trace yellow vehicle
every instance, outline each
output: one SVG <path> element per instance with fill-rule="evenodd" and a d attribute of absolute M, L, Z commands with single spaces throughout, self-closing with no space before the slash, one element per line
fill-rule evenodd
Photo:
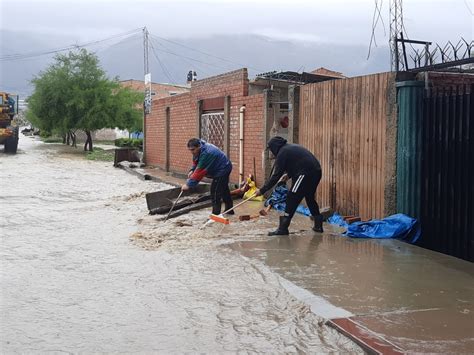
<path fill-rule="evenodd" d="M 17 151 L 19 136 L 19 128 L 14 120 L 14 118 L 18 111 L 17 105 L 18 99 L 18 95 L 16 102 L 11 95 L 4 92 L 0 92 L 0 144 L 4 145 L 6 153 L 16 153 Z"/>

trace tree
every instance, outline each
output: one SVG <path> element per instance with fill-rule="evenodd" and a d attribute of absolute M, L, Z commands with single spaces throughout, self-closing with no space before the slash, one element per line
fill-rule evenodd
<path fill-rule="evenodd" d="M 83 49 L 72 51 L 65 55 L 57 55 L 53 64 L 32 80 L 35 89 L 29 100 L 28 117 L 31 122 L 42 130 L 52 133 L 56 133 L 66 136 L 80 129 L 86 133 L 87 138 L 83 149 L 93 151 L 93 146 L 91 132 L 103 128 L 118 128 L 131 130 L 140 125 L 142 118 L 141 104 L 143 100 L 143 94 L 131 90 L 120 85 L 117 78 L 110 80 L 101 68 L 97 57 Z"/>

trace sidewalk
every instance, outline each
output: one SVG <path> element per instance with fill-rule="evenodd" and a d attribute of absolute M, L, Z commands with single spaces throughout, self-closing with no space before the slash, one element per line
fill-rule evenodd
<path fill-rule="evenodd" d="M 273 237 L 263 241 L 241 241 L 231 244 L 231 248 L 250 258 L 256 258 L 282 277 L 282 285 L 297 298 L 311 306 L 313 312 L 326 319 L 329 324 L 351 338 L 369 352 L 393 354 L 407 352 L 456 353 L 474 353 L 474 264 L 455 258 L 395 240 L 371 239 L 354 239 L 342 236 L 339 228 L 325 223 L 325 234 L 311 232 L 309 218 L 297 214 L 290 227 L 291 236 Z M 250 227 L 255 235 L 261 235 L 277 225 L 278 214 L 274 211 L 265 219 L 265 223 L 239 222 L 237 215 L 257 213 L 261 205 L 253 203 L 239 207 L 227 230 L 232 235 Z M 157 169 L 127 169 L 141 177 L 178 186 L 185 181 Z"/>
<path fill-rule="evenodd" d="M 417 352 L 454 353 L 474 353 L 474 267 L 472 263 L 395 240 L 353 239 L 339 235 L 336 228 L 325 224 L 325 234 L 317 234 L 310 231 L 262 242 L 237 242 L 232 248 L 249 257 L 259 259 L 284 278 L 314 295 L 321 296 L 336 309 L 323 315 L 316 305 L 313 310 L 329 320 L 329 324 L 350 337 L 368 350 L 384 353 Z M 309 229 L 307 218 L 297 215 L 289 230 Z M 348 312 L 346 316 L 340 317 L 342 311 Z"/>
<path fill-rule="evenodd" d="M 130 165 L 135 166 L 138 164 L 136 163 L 130 163 L 125 161 L 118 164 L 118 167 L 123 169 L 130 173 L 135 175 L 143 180 L 150 180 L 158 182 L 165 183 L 169 184 L 175 187 L 179 187 L 184 184 L 186 180 L 183 176 L 179 176 L 175 174 L 164 171 L 158 168 L 153 168 L 147 167 L 143 168 L 135 167 L 130 167 Z"/>

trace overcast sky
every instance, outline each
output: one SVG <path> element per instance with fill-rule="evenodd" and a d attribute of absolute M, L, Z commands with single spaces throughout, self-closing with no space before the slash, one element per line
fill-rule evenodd
<path fill-rule="evenodd" d="M 200 78 L 247 66 L 251 76 L 264 71 L 277 70 L 309 71 L 322 66 L 353 76 L 390 70 L 389 41 L 389 0 L 152 0 L 0 0 L 0 55 L 5 56 L 28 53 L 40 53 L 77 44 L 87 44 L 86 48 L 99 56 L 102 66 L 111 77 L 118 76 L 123 79 L 141 79 L 143 75 L 142 40 L 141 30 L 145 25 L 151 33 L 150 69 L 154 81 L 183 83 L 189 69 L 197 70 Z M 405 28 L 410 39 L 431 41 L 444 46 L 448 40 L 457 44 L 461 37 L 472 42 L 474 29 L 473 16 L 474 0 L 404 0 L 403 9 Z M 0 60 L 0 89 L 28 95 L 32 89 L 30 80 L 51 63 L 54 54 L 29 56 Z M 373 48 L 367 57 L 376 3 L 382 10 L 375 32 L 378 48 Z M 407 48 L 409 53 L 418 47 Z M 167 43 L 163 38 L 173 40 Z"/>
<path fill-rule="evenodd" d="M 277 39 L 316 41 L 335 43 L 369 44 L 372 22 L 376 0 L 240 0 L 197 0 L 191 1 L 173 0 L 165 1 L 161 0 L 145 1 L 90 0 L 72 1 L 64 0 L 48 1 L 0 0 L 1 8 L 1 29 L 32 32 L 47 36 L 51 34 L 62 35 L 71 40 L 80 42 L 98 39 L 137 28 L 147 26 L 151 33 L 163 37 L 172 38 L 247 33 L 263 35 Z M 411 39 L 429 40 L 442 43 L 448 40 L 457 41 L 461 36 L 472 41 L 474 27 L 473 22 L 474 0 L 404 0 L 404 19 L 407 32 Z M 377 26 L 376 37 L 379 44 L 388 42 L 389 22 L 389 0 L 377 0 L 382 6 L 382 16 L 386 31 L 380 20 Z"/>

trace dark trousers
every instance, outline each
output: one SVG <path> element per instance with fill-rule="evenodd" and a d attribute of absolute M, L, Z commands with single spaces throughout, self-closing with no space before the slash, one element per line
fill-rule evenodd
<path fill-rule="evenodd" d="M 229 187 L 229 177 L 230 173 L 220 177 L 214 178 L 212 181 L 210 190 L 211 194 L 212 202 L 212 213 L 218 216 L 221 212 L 221 204 L 223 199 L 225 206 L 225 211 L 233 207 L 233 203 L 230 192 Z"/>
<path fill-rule="evenodd" d="M 299 204 L 300 204 L 304 197 L 308 207 L 313 217 L 320 215 L 319 207 L 315 199 L 316 191 L 322 176 L 321 170 L 314 170 L 313 172 L 296 176 L 292 178 L 292 185 L 287 195 L 285 213 L 286 216 L 293 217 Z"/>

